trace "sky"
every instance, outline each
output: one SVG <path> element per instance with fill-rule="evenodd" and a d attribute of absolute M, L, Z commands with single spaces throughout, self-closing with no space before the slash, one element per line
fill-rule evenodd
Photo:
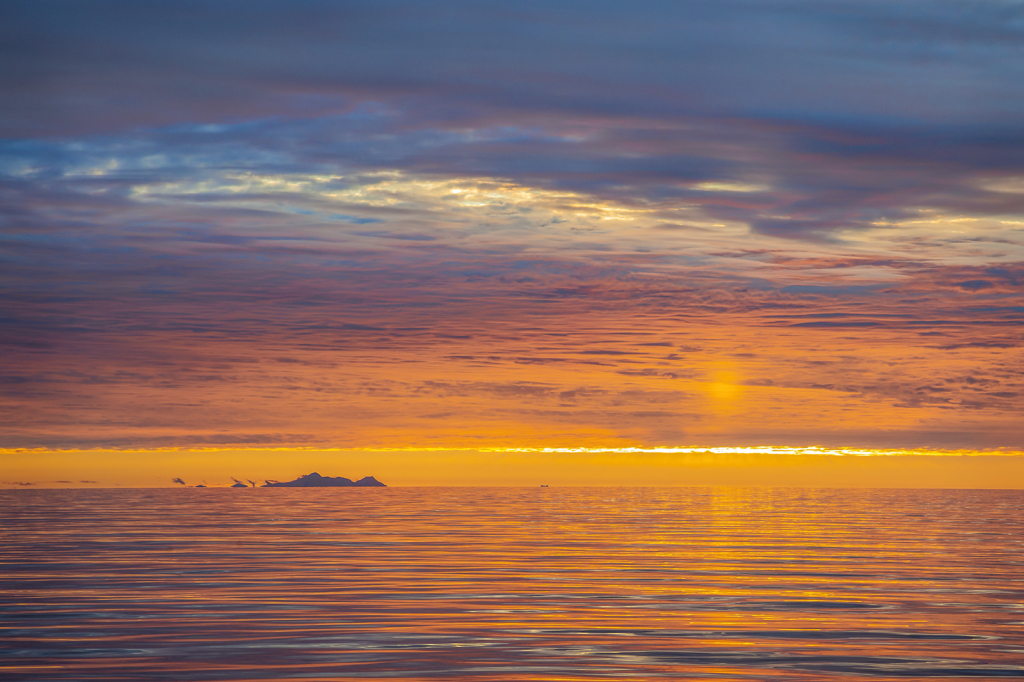
<path fill-rule="evenodd" d="M 1018 459 L 1024 444 L 1024 11 L 1022 2 L 831 1 L 461 2 L 259 0 L 161 3 L 8 0 L 0 10 L 0 436 L 3 485 L 76 480 L 171 485 L 169 476 L 291 478 L 316 464 L 324 474 L 418 483 L 532 481 L 558 468 L 571 481 L 667 480 L 689 466 L 665 449 L 777 447 L 932 452 L 1001 456 L 987 484 L 1024 487 Z"/>

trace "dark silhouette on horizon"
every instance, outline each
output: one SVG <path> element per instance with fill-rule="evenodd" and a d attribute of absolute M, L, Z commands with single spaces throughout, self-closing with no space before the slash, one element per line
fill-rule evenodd
<path fill-rule="evenodd" d="M 299 477 L 293 481 L 281 482 L 273 480 L 266 480 L 263 487 L 386 487 L 386 485 L 378 481 L 372 476 L 367 476 L 357 481 L 342 477 L 325 477 L 316 472 Z"/>

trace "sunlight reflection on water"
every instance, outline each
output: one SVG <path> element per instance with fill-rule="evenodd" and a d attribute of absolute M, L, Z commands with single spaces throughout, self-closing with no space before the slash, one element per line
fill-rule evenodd
<path fill-rule="evenodd" d="M 390 678 L 396 679 L 529 680 L 645 679 L 796 680 L 1024 677 L 1024 492 L 1014 491 L 850 490 L 679 488 L 344 488 L 338 489 L 0 490 L 3 538 L 0 637 L 0 676 L 26 680 L 212 680 Z"/>

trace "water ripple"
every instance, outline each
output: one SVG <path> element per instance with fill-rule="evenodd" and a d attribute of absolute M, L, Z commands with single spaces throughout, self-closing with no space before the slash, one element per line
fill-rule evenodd
<path fill-rule="evenodd" d="M 882 680 L 1024 677 L 1024 571 L 1024 494 L 1013 491 L 964 491 L 748 489 L 273 489 L 0 491 L 3 552 L 0 558 L 0 677 L 21 680 L 192 680 L 339 679 L 582 680 L 605 679 L 830 680 L 850 676 Z"/>

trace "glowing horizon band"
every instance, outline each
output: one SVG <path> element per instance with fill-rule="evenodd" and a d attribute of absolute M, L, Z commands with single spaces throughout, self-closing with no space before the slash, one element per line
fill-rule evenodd
<path fill-rule="evenodd" d="M 957 449 L 952 450 L 916 449 L 829 448 L 818 446 L 757 446 L 735 447 L 720 446 L 706 447 L 696 446 L 664 447 L 516 447 L 494 446 L 467 447 L 463 446 L 441 447 L 435 446 L 365 447 L 271 446 L 262 447 L 246 444 L 241 446 L 132 448 L 0 448 L 0 455 L 32 452 L 42 453 L 97 452 L 219 452 L 235 451 L 350 452 L 458 452 L 548 454 L 732 454 L 777 455 L 870 456 L 1024 456 L 1024 450 L 1000 447 L 987 450 Z"/>

